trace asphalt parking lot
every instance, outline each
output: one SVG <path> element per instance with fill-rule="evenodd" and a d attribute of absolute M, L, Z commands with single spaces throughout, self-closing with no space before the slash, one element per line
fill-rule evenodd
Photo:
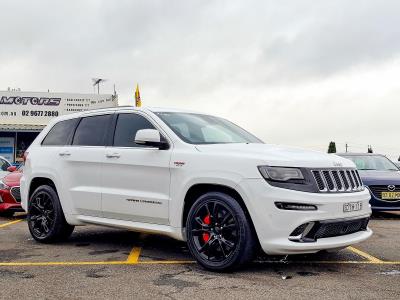
<path fill-rule="evenodd" d="M 194 263 L 184 243 L 163 237 L 95 226 L 79 227 L 67 242 L 47 245 L 37 243 L 30 236 L 23 214 L 10 218 L 0 218 L 0 299 L 13 299 L 25 297 L 46 299 L 55 298 L 62 299 L 99 298 L 182 299 L 190 298 L 203 299 L 252 298 L 307 299 L 320 298 L 345 299 L 400 299 L 400 214 L 392 213 L 382 213 L 372 219 L 370 225 L 374 232 L 373 237 L 367 241 L 336 253 L 320 253 L 316 254 L 284 257 L 260 257 L 246 269 L 233 273 L 221 274 L 205 271 Z"/>

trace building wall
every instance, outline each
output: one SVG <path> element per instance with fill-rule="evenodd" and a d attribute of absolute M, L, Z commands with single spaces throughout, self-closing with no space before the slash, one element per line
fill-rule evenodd
<path fill-rule="evenodd" d="M 0 124 L 18 124 L 41 125 L 45 125 L 53 118 L 62 115 L 93 109 L 119 106 L 117 96 L 110 94 L 83 94 L 61 93 L 31 92 L 9 91 L 0 92 Z"/>

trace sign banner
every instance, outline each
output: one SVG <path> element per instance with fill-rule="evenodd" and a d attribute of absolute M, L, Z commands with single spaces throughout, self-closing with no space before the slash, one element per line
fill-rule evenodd
<path fill-rule="evenodd" d="M 113 107 L 117 106 L 117 97 L 110 94 L 81 94 L 59 93 L 33 92 L 9 91 L 0 92 L 0 124 L 11 124 L 42 125 L 47 125 L 51 119 L 63 115 L 98 108 Z"/>
<path fill-rule="evenodd" d="M 6 159 L 11 162 L 14 162 L 14 149 L 15 151 L 14 144 L 14 138 L 12 137 L 0 137 L 0 156 L 4 157 Z"/>

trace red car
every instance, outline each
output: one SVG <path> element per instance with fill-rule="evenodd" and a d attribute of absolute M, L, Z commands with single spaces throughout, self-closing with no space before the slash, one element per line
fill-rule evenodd
<path fill-rule="evenodd" d="M 0 216 L 12 216 L 15 212 L 19 212 L 23 211 L 20 202 L 21 202 L 20 191 L 20 179 L 22 176 L 22 167 L 18 168 L 14 167 L 10 167 L 8 171 L 14 171 L 0 180 Z"/>

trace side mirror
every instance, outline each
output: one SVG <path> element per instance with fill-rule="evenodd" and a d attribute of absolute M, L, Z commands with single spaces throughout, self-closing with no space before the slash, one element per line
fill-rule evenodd
<path fill-rule="evenodd" d="M 168 143 L 164 141 L 161 141 L 161 136 L 158 130 L 154 129 L 142 129 L 137 131 L 135 138 L 135 143 L 137 144 L 144 145 L 146 146 L 159 148 L 161 150 L 168 149 Z"/>
<path fill-rule="evenodd" d="M 13 172 L 17 170 L 17 167 L 15 166 L 11 166 L 7 168 L 8 173 L 9 172 Z"/>

